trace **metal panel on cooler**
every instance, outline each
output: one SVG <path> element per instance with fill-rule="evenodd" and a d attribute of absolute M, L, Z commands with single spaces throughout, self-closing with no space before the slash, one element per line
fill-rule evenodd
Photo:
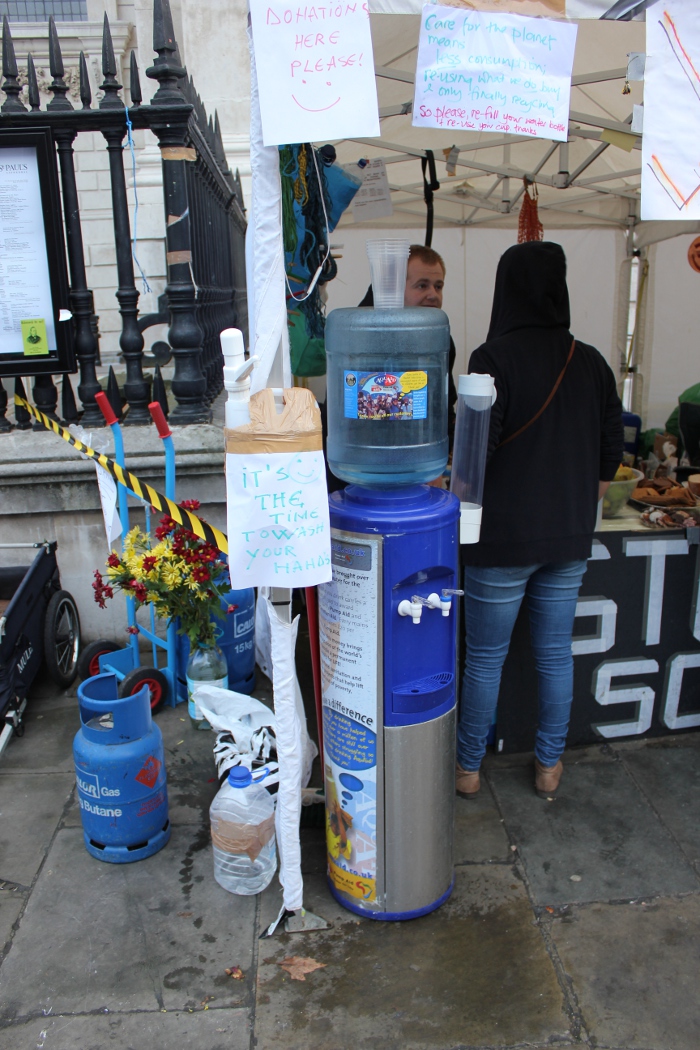
<path fill-rule="evenodd" d="M 456 712 L 454 708 L 432 721 L 402 727 L 387 727 L 384 731 L 384 757 L 387 770 L 392 771 L 385 781 L 385 824 L 386 912 L 403 913 L 419 911 L 439 900 L 450 890 L 453 878 L 454 770 Z"/>

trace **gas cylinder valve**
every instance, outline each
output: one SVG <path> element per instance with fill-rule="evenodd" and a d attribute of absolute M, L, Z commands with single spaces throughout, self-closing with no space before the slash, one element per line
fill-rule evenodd
<path fill-rule="evenodd" d="M 414 624 L 419 624 L 421 619 L 423 605 L 426 604 L 425 599 L 422 599 L 417 596 L 413 596 L 411 601 L 405 599 L 400 602 L 398 606 L 398 611 L 399 615 L 404 617 L 411 616 Z"/>

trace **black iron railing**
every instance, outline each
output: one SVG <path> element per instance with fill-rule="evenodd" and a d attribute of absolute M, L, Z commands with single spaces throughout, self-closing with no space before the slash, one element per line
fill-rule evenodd
<path fill-rule="evenodd" d="M 244 240 L 246 223 L 240 179 L 228 169 L 218 119 L 209 118 L 180 60 L 168 0 L 154 0 L 153 48 L 157 55 L 146 75 L 159 83 L 151 104 L 143 105 L 137 64 L 132 51 L 130 70 L 130 107 L 122 99 L 108 17 L 104 19 L 102 51 L 103 97 L 94 109 L 84 53 L 79 54 L 81 110 L 70 103 L 59 41 L 53 17 L 49 21 L 49 61 L 52 99 L 42 111 L 32 55 L 27 56 L 28 110 L 19 97 L 22 91 L 8 20 L 3 20 L 2 69 L 6 99 L 0 108 L 0 128 L 23 129 L 39 125 L 51 127 L 56 147 L 62 188 L 72 314 L 80 378 L 78 389 L 84 426 L 95 427 L 105 423 L 94 397 L 101 388 L 97 375 L 98 345 L 92 293 L 88 285 L 74 161 L 74 144 L 79 133 L 101 131 L 109 157 L 118 287 L 116 292 L 121 318 L 120 346 L 126 372 L 123 394 L 129 407 L 124 424 L 150 424 L 147 405 L 154 395 L 150 375 L 144 373 L 144 329 L 163 322 L 169 325 L 168 341 L 174 363 L 171 390 L 177 404 L 169 418 L 172 424 L 189 424 L 209 421 L 211 403 L 223 387 L 223 363 L 218 336 L 224 327 L 247 328 Z M 167 285 L 157 314 L 139 316 L 123 155 L 128 119 L 134 129 L 151 129 L 158 138 L 162 159 L 166 236 Z M 38 408 L 55 419 L 58 395 L 51 375 L 37 378 L 32 392 Z M 68 380 L 64 380 L 62 414 L 77 416 Z M 0 434 L 10 426 L 5 418 L 7 394 L 0 379 Z"/>

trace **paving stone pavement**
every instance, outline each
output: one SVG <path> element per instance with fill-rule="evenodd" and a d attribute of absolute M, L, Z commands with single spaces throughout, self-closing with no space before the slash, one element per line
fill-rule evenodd
<path fill-rule="evenodd" d="M 258 939 L 281 906 L 278 879 L 256 899 L 228 895 L 213 881 L 207 810 L 217 788 L 211 755 L 212 735 L 192 731 L 181 706 L 157 715 L 165 742 L 172 837 L 161 853 L 135 864 L 111 865 L 95 860 L 84 849 L 72 771 L 71 742 L 78 725 L 75 695 L 39 682 L 28 708 L 26 731 L 0 758 L 0 1050 L 439 1050 L 474 1050 L 583 1047 L 600 1050 L 699 1050 L 700 1037 L 697 984 L 700 960 L 700 733 L 687 733 L 663 740 L 599 746 L 567 752 L 561 796 L 552 802 L 537 799 L 532 789 L 531 756 L 490 756 L 485 763 L 482 794 L 475 801 L 457 800 L 455 839 L 456 883 L 450 900 L 434 914 L 406 923 L 381 923 L 359 918 L 340 907 L 326 890 L 324 829 L 304 826 L 301 832 L 306 906 L 331 922 L 326 932 Z M 294 981 L 279 963 L 291 955 L 309 956 L 321 965 L 303 981 Z M 239 965 L 245 977 L 236 982 L 224 971 Z M 262 677 L 256 695 L 269 696 L 269 685 Z"/>

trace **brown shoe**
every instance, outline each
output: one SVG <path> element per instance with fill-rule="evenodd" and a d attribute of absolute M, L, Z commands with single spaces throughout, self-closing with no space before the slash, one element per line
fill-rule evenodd
<path fill-rule="evenodd" d="M 461 797 L 467 799 L 473 799 L 478 795 L 480 788 L 480 775 L 478 770 L 474 771 L 470 771 L 464 770 L 457 762 L 456 767 L 456 793 Z"/>
<path fill-rule="evenodd" d="M 535 790 L 537 795 L 541 798 L 549 798 L 554 796 L 559 786 L 563 771 L 563 764 L 560 759 L 553 767 L 546 767 L 540 763 L 538 759 L 535 759 Z"/>

